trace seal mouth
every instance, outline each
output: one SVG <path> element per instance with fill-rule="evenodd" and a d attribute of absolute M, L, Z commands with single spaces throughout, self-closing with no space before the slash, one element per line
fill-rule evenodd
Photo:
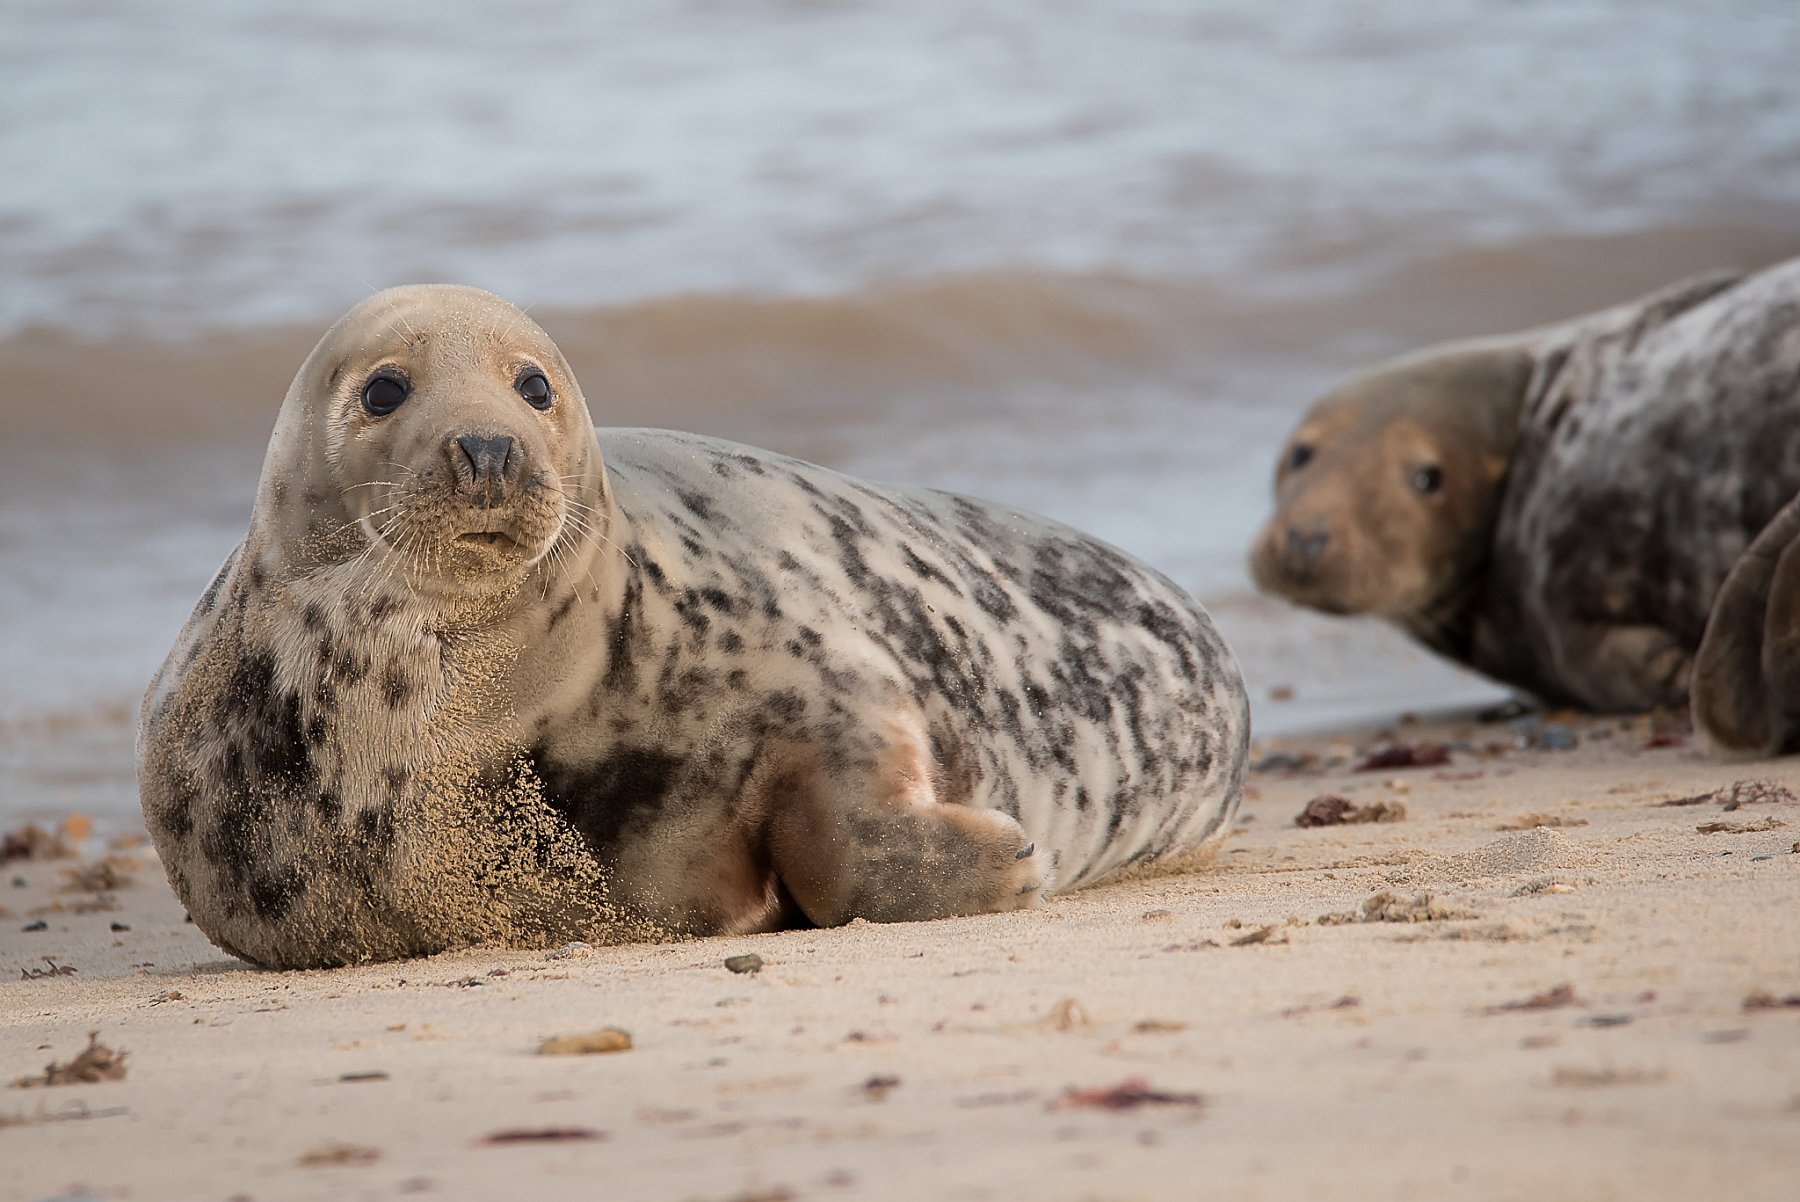
<path fill-rule="evenodd" d="M 509 556 L 525 553 L 527 541 L 516 526 L 514 515 L 493 511 L 478 511 L 468 514 L 460 524 L 465 528 L 453 536 L 452 543 L 460 547 L 479 548 Z"/>
<path fill-rule="evenodd" d="M 457 536 L 458 543 L 484 546 L 493 550 L 521 550 L 524 546 L 515 538 L 504 531 L 472 531 Z"/>

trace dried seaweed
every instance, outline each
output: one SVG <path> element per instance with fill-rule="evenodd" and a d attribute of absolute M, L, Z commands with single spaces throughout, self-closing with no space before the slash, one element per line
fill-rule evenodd
<path fill-rule="evenodd" d="M 106 893 L 135 885 L 135 872 L 142 866 L 138 860 L 129 856 L 109 855 L 100 860 L 73 868 L 65 868 L 61 870 L 65 879 L 62 887 L 65 892 Z"/>
<path fill-rule="evenodd" d="M 1373 749 L 1357 766 L 1355 771 L 1364 772 L 1398 768 L 1427 767 L 1441 766 L 1452 762 L 1448 748 L 1432 743 L 1406 744 L 1396 743 Z"/>
<path fill-rule="evenodd" d="M 57 964 L 52 957 L 44 956 L 43 959 L 47 967 L 39 969 L 22 969 L 22 979 L 40 979 L 50 977 L 74 975 L 78 971 L 72 966 Z"/>
<path fill-rule="evenodd" d="M 1565 983 L 1521 1000 L 1493 1005 L 1486 1007 L 1484 1013 L 1491 1015 L 1503 1013 L 1551 1010 L 1577 1004 L 1577 998 L 1571 985 Z"/>
<path fill-rule="evenodd" d="M 1130 1078 L 1114 1086 L 1085 1089 L 1070 1089 L 1048 1106 L 1053 1111 L 1087 1108 L 1115 1111 L 1133 1110 L 1146 1106 L 1178 1106 L 1196 1108 L 1203 1106 L 1204 1100 L 1199 1093 L 1178 1093 L 1152 1089 L 1144 1078 Z"/>
<path fill-rule="evenodd" d="M 357 1166 L 373 1164 L 381 1158 L 380 1150 L 371 1146 L 334 1142 L 310 1150 L 298 1157 L 297 1164 L 301 1167 L 322 1167 Z"/>
<path fill-rule="evenodd" d="M 89 1033 L 87 1046 L 67 1063 L 50 1063 L 41 1076 L 29 1076 L 16 1079 L 12 1084 L 14 1088 L 32 1088 L 73 1084 L 85 1084 L 123 1080 L 126 1074 L 125 1062 L 127 1054 L 98 1043 L 98 1031 Z"/>
<path fill-rule="evenodd" d="M 1718 833 L 1737 834 L 1762 832 L 1782 828 L 1787 824 L 1779 819 L 1769 817 L 1754 822 L 1738 823 L 1720 820 L 1696 825 L 1696 832 L 1703 834 L 1714 834 Z"/>
<path fill-rule="evenodd" d="M 605 1133 L 590 1128 L 578 1127 L 509 1128 L 488 1134 L 480 1142 L 491 1145 L 504 1145 L 598 1141 L 606 1138 Z"/>

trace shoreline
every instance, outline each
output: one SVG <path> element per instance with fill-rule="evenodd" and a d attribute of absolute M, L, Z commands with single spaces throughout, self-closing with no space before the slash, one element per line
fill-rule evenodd
<path fill-rule="evenodd" d="M 1492 1197 L 1783 1198 L 1792 1187 L 1800 1106 L 1800 808 L 1800 759 L 1721 765 L 1649 720 L 1540 715 L 1487 724 L 1456 716 L 1260 741 L 1241 820 L 1209 869 L 1098 886 L 1013 915 L 576 950 L 568 955 L 484 950 L 324 972 L 266 973 L 229 960 L 189 926 L 144 847 L 135 885 L 105 894 L 57 892 L 67 861 L 14 861 L 0 903 L 0 973 L 51 963 L 76 972 L 0 981 L 0 1074 L 7 1082 L 78 1053 L 90 1032 L 127 1055 L 124 1081 L 0 1091 L 0 1152 L 16 1169 L 9 1198 L 491 1196 L 528 1179 L 544 1196 L 588 1197 L 601 1179 L 642 1199 L 1190 1197 L 1194 1180 L 1236 1197 L 1436 1195 L 1460 1185 Z M 1356 772 L 1356 762 L 1386 737 L 1450 747 L 1447 765 Z M 1401 804 L 1404 819 L 1305 829 L 1293 818 L 1326 793 L 1357 807 Z M 630 1031 L 633 1048 L 609 1056 L 536 1056 L 539 1041 L 606 1027 Z M 1764 800 L 1663 805 L 1749 779 L 1772 782 Z M 760 955 L 760 973 L 734 975 L 725 957 Z M 75 914 L 74 904 L 110 896 L 118 908 Z"/>

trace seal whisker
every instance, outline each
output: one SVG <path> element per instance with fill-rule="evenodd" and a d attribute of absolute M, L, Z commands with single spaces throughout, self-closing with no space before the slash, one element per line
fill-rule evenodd
<path fill-rule="evenodd" d="M 406 327 L 410 341 L 419 341 L 419 335 L 417 331 L 399 308 L 398 304 L 395 304 L 390 311 L 393 317 Z"/>
<path fill-rule="evenodd" d="M 583 573 L 589 584 L 598 592 L 599 586 L 593 575 L 594 566 L 590 558 L 583 569 Z M 556 551 L 566 562 L 571 553 L 568 548 L 562 547 L 560 539 L 552 546 Z M 577 530 L 589 537 L 602 538 L 581 522 L 574 522 Z M 582 603 L 580 590 L 576 589 L 576 595 L 578 604 Z"/>
<path fill-rule="evenodd" d="M 370 577 L 366 598 L 372 600 L 376 591 L 387 587 L 399 565 L 404 562 L 406 544 L 417 531 L 412 527 L 402 525 L 409 514 L 403 506 L 397 513 L 382 524 L 378 532 L 382 546 L 388 552 L 380 573 Z M 398 540 L 392 538 L 397 528 L 399 536 Z"/>
<path fill-rule="evenodd" d="M 506 328 L 499 337 L 499 341 L 505 341 L 516 327 L 519 321 L 527 317 L 536 303 L 535 301 L 521 309 L 516 309 Z"/>
<path fill-rule="evenodd" d="M 601 511 L 563 492 L 556 490 L 571 511 L 565 515 L 565 521 L 572 523 L 579 520 L 578 530 L 585 536 L 617 551 L 635 570 L 641 567 L 624 547 L 596 528 L 589 519 L 596 521 L 605 517 Z"/>

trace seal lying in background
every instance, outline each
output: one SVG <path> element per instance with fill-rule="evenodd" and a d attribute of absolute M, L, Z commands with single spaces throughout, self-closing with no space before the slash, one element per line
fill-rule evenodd
<path fill-rule="evenodd" d="M 479 290 L 434 286 L 389 290 L 340 319 L 299 370 L 277 418 L 248 535 L 209 586 L 146 697 L 137 748 L 144 814 L 176 890 L 201 930 L 227 951 L 263 965 L 297 968 L 421 954 L 482 942 L 526 944 L 767 930 L 800 923 L 921 919 L 1035 905 L 1053 882 L 1068 889 L 1220 838 L 1238 800 L 1248 744 L 1247 700 L 1234 663 L 1203 610 L 1175 585 L 1110 547 L 1050 521 L 947 493 L 874 486 L 780 455 L 676 432 L 613 430 L 601 439 L 558 348 L 516 308 Z"/>
<path fill-rule="evenodd" d="M 1553 702 L 1612 712 L 1680 705 L 1687 697 L 1691 662 L 1721 583 L 1750 542 L 1800 485 L 1800 260 L 1752 275 L 1718 274 L 1692 279 L 1617 308 L 1515 336 L 1441 346 L 1389 364 L 1328 394 L 1305 416 L 1285 448 L 1275 481 L 1276 511 L 1253 545 L 1251 568 L 1260 588 L 1314 609 L 1386 617 L 1439 653 Z"/>

